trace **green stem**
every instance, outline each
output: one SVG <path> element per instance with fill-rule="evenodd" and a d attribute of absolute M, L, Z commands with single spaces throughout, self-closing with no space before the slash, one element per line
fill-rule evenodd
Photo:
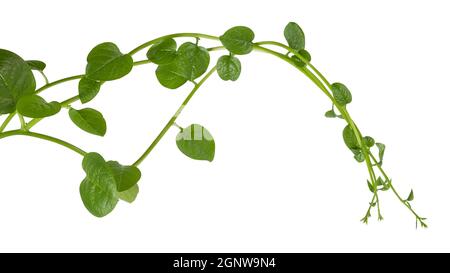
<path fill-rule="evenodd" d="M 78 95 L 77 95 L 75 96 L 74 96 L 70 98 L 65 100 L 60 103 L 61 107 L 66 107 L 75 102 L 79 100 L 80 99 Z"/>
<path fill-rule="evenodd" d="M 198 33 L 175 33 L 177 34 L 172 34 L 163 36 L 149 41 L 140 45 L 128 53 L 129 55 L 133 55 L 146 48 L 151 45 L 155 44 L 166 39 L 182 37 L 204 38 L 207 39 L 215 40 L 219 40 L 220 39 L 216 36 Z"/>
<path fill-rule="evenodd" d="M 329 98 L 339 111 L 343 117 L 355 133 L 358 143 L 362 149 L 363 153 L 370 177 L 371 182 L 374 187 L 376 187 L 376 178 L 373 170 L 371 161 L 366 148 L 362 140 L 362 136 L 353 121 L 350 115 L 347 111 L 345 107 L 338 105 L 331 93 L 331 87 L 329 83 L 323 75 L 319 72 L 323 79 L 324 84 L 312 73 L 304 67 L 300 67 L 286 55 L 280 53 L 261 46 L 263 44 L 275 45 L 283 48 L 287 50 L 299 58 L 308 65 L 311 66 L 310 63 L 294 50 L 280 43 L 276 42 L 267 41 L 253 44 L 255 49 L 275 56 L 287 62 L 292 65 L 299 70 L 304 74 L 319 87 L 325 95 Z M 378 217 L 381 221 L 382 217 L 380 211 L 378 194 L 375 190 L 375 196 L 376 196 L 378 212 L 379 212 Z"/>
<path fill-rule="evenodd" d="M 86 152 L 74 145 L 60 139 L 46 135 L 33 132 L 26 131 L 20 130 L 11 130 L 13 131 L 8 131 L 0 134 L 0 139 L 8 137 L 17 135 L 21 135 L 28 136 L 45 140 L 58 144 L 70 149 L 79 154 L 83 156 L 86 155 Z"/>
<path fill-rule="evenodd" d="M 81 75 L 78 75 L 58 80 L 47 85 L 42 87 L 43 88 L 37 89 L 41 91 L 38 92 L 40 92 L 51 87 L 65 82 L 82 78 L 85 74 Z M 72 103 L 77 101 L 79 100 L 79 96 L 77 95 L 65 100 L 60 103 L 62 107 L 66 107 Z M 25 127 L 26 131 L 30 129 L 42 120 L 44 118 L 35 118 L 30 121 Z M 152 62 L 149 60 L 140 60 L 142 61 L 137 61 L 133 63 L 133 66 L 138 66 L 150 63 Z"/>
<path fill-rule="evenodd" d="M 0 133 L 2 133 L 7 126 L 14 116 L 15 116 L 16 112 L 12 112 L 14 113 L 10 113 L 4 121 L 0 127 Z"/>
<path fill-rule="evenodd" d="M 184 108 L 188 103 L 197 91 L 212 74 L 216 71 L 216 67 L 213 67 L 200 81 L 200 82 L 196 84 L 192 90 L 188 95 L 175 113 L 170 119 L 158 135 L 153 141 L 143 154 L 133 163 L 133 166 L 137 166 L 142 163 L 145 159 L 151 152 L 156 146 L 166 133 L 174 124 L 177 118 Z"/>
<path fill-rule="evenodd" d="M 372 199 L 369 205 L 369 207 L 365 215 L 361 220 L 363 223 L 367 224 L 368 222 L 368 220 L 371 214 L 370 213 L 372 206 L 373 202 L 375 202 L 376 197 L 377 196 L 373 195 Z"/>
<path fill-rule="evenodd" d="M 147 60 L 140 60 L 142 61 L 137 61 L 133 63 L 133 66 L 138 66 L 151 63 L 153 61 Z"/>
<path fill-rule="evenodd" d="M 79 79 L 83 77 L 84 75 L 84 74 L 82 75 L 77 75 L 61 79 L 50 83 L 45 85 L 40 88 L 36 90 L 36 94 L 38 94 L 43 91 L 47 89 L 62 83 L 70 81 Z"/>
<path fill-rule="evenodd" d="M 211 47 L 206 49 L 211 52 L 214 51 L 224 50 L 226 48 L 223 46 L 217 46 L 215 47 Z"/>
<path fill-rule="evenodd" d="M 43 71 L 39 70 L 40 75 L 41 74 L 45 81 L 45 85 L 48 85 L 49 83 L 49 81 L 47 77 Z"/>
<path fill-rule="evenodd" d="M 284 49 L 288 51 L 288 53 L 290 53 L 294 55 L 299 58 L 302 62 L 306 63 L 319 77 L 326 85 L 330 85 L 330 84 L 326 78 L 322 75 L 319 70 L 314 67 L 311 63 L 295 50 L 284 44 L 274 41 L 263 41 L 255 43 L 257 45 L 272 45 L 283 48 Z"/>
<path fill-rule="evenodd" d="M 18 114 L 19 120 L 20 120 L 21 128 L 22 130 L 26 130 L 26 127 L 27 125 L 25 121 L 23 116 L 20 114 Z"/>
<path fill-rule="evenodd" d="M 408 206 L 405 200 L 401 198 L 394 186 L 393 187 L 392 182 L 390 182 L 390 187 L 397 198 L 413 213 L 416 218 L 416 220 L 420 222 L 423 225 L 421 226 L 427 227 L 427 225 L 423 220 L 423 218 L 418 215 L 412 208 L 411 206 Z M 370 152 L 370 156 L 373 160 L 375 163 L 375 164 L 385 179 L 387 181 L 391 181 L 382 167 L 377 161 L 374 155 Z"/>

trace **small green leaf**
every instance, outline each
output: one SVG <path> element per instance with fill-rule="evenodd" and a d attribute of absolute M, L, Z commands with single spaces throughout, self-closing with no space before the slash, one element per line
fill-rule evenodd
<path fill-rule="evenodd" d="M 306 65 L 306 63 L 305 62 L 295 55 L 294 54 L 291 58 L 296 64 L 299 67 L 305 67 Z M 311 56 L 309 52 L 303 49 L 302 49 L 298 52 L 306 61 L 310 62 L 311 60 Z"/>
<path fill-rule="evenodd" d="M 107 164 L 114 176 L 116 183 L 118 192 L 122 192 L 126 191 L 131 188 L 137 184 L 141 176 L 141 172 L 140 171 L 137 167 L 133 166 L 124 166 L 120 164 L 116 161 L 108 161 Z"/>
<path fill-rule="evenodd" d="M 326 112 L 325 113 L 325 117 L 329 118 L 333 118 L 337 117 L 337 116 L 333 109 L 330 110 Z"/>
<path fill-rule="evenodd" d="M 224 55 L 219 58 L 217 64 L 217 72 L 221 79 L 226 81 L 231 80 L 231 81 L 235 81 L 238 79 L 241 72 L 241 64 L 238 58 L 234 57 L 235 56 Z"/>
<path fill-rule="evenodd" d="M 90 79 L 86 77 L 82 77 L 79 82 L 78 87 L 79 96 L 80 100 L 83 104 L 88 102 L 92 100 L 98 93 L 102 84 L 102 82 Z"/>
<path fill-rule="evenodd" d="M 385 148 L 386 148 L 384 144 L 380 143 L 379 143 L 374 144 L 378 147 L 379 153 L 379 161 L 380 165 L 382 164 L 384 156 Z"/>
<path fill-rule="evenodd" d="M 118 79 L 128 74 L 132 70 L 133 64 L 133 60 L 130 55 L 121 53 L 119 49 L 115 44 L 110 42 L 106 42 L 98 45 L 92 49 L 87 58 L 88 63 L 86 69 L 86 77 L 94 80 L 103 81 L 109 81 Z"/>
<path fill-rule="evenodd" d="M 354 159 L 358 162 L 360 163 L 365 161 L 365 157 L 361 150 L 359 148 L 358 152 L 354 153 Z"/>
<path fill-rule="evenodd" d="M 250 28 L 243 26 L 236 26 L 226 31 L 220 38 L 221 43 L 223 44 L 226 49 L 232 53 L 239 55 L 243 55 L 247 54 L 251 52 L 253 48 L 253 44 L 252 42 L 255 36 L 253 32 Z"/>
<path fill-rule="evenodd" d="M 134 202 L 139 192 L 139 188 L 137 184 L 136 184 L 131 187 L 131 188 L 127 190 L 122 192 L 118 192 L 118 197 L 122 200 L 127 202 L 130 203 Z"/>
<path fill-rule="evenodd" d="M 336 114 L 334 107 L 334 105 L 332 105 L 332 109 L 326 112 L 325 113 L 325 117 L 330 118 L 337 118 L 335 117 L 342 119 L 343 119 L 342 115 L 340 115 Z"/>
<path fill-rule="evenodd" d="M 32 118 L 42 118 L 51 116 L 56 114 L 60 111 L 61 107 L 59 103 L 54 101 L 49 103 L 47 102 L 41 97 L 37 95 L 28 95 L 20 98 L 20 99 L 17 103 L 17 110 L 21 115 Z"/>
<path fill-rule="evenodd" d="M 386 180 L 383 185 L 383 188 L 380 190 L 385 191 L 386 191 L 390 189 L 391 185 L 391 181 L 390 180 Z"/>
<path fill-rule="evenodd" d="M 375 141 L 372 137 L 368 136 L 365 136 L 363 139 L 364 144 L 368 147 L 369 147 L 369 148 L 374 146 L 375 145 Z"/>
<path fill-rule="evenodd" d="M 29 61 L 25 61 L 32 70 L 42 71 L 46 68 L 46 64 L 44 62 L 37 60 L 27 60 Z"/>
<path fill-rule="evenodd" d="M 159 65 L 164 64 L 166 64 L 172 62 L 175 58 L 177 54 L 176 52 L 177 44 L 175 40 L 170 38 L 171 39 L 166 39 L 158 43 L 153 45 L 148 51 L 147 54 L 147 58 L 154 63 Z"/>
<path fill-rule="evenodd" d="M 215 151 L 215 143 L 213 138 L 206 128 L 197 124 L 193 124 L 183 129 L 177 136 L 176 141 L 177 145 L 180 151 L 190 158 L 198 160 L 206 160 L 211 161 L 214 159 Z"/>
<path fill-rule="evenodd" d="M 413 190 L 411 190 L 406 200 L 409 201 L 413 201 L 414 199 L 414 195 Z"/>
<path fill-rule="evenodd" d="M 114 177 L 102 156 L 96 153 L 89 153 L 84 156 L 82 165 L 84 170 L 86 173 L 86 178 L 80 183 L 80 193 L 83 203 L 90 213 L 97 217 L 103 217 L 110 213 L 115 207 L 118 201 L 118 197 Z"/>
<path fill-rule="evenodd" d="M 305 48 L 305 37 L 304 33 L 298 24 L 294 22 L 289 22 L 286 26 L 284 30 L 284 36 L 287 41 L 289 46 L 293 49 L 298 51 Z"/>
<path fill-rule="evenodd" d="M 29 65 L 19 56 L 12 52 L 0 48 L 0 115 L 14 112 L 16 109 L 16 104 L 21 97 L 34 93 L 36 86 L 35 79 Z"/>
<path fill-rule="evenodd" d="M 367 180 L 367 184 L 369 189 L 373 194 L 374 192 L 374 188 L 372 184 L 369 180 Z"/>
<path fill-rule="evenodd" d="M 336 101 L 339 105 L 344 106 L 352 101 L 352 97 L 351 93 L 348 88 L 344 85 L 340 83 L 334 83 L 331 85 L 331 89 L 334 97 Z"/>
<path fill-rule="evenodd" d="M 183 85 L 187 81 L 192 81 L 199 77 L 204 73 L 205 73 L 209 65 L 210 59 L 209 53 L 205 48 L 189 42 L 188 42 L 181 45 L 178 50 L 176 58 L 170 63 L 158 66 L 156 73 L 159 82 L 164 86 L 171 89 L 175 89 Z"/>
<path fill-rule="evenodd" d="M 356 136 L 353 131 L 351 127 L 348 125 L 344 128 L 343 133 L 343 138 L 346 145 L 349 149 L 360 149 Z"/>
<path fill-rule="evenodd" d="M 105 119 L 104 119 L 102 114 L 96 110 L 91 108 L 87 108 L 78 110 L 71 108 L 69 110 L 69 115 L 73 123 L 83 130 L 89 133 L 100 136 L 105 136 L 107 127 Z"/>
<path fill-rule="evenodd" d="M 380 177 L 378 177 L 376 181 L 377 186 L 383 186 L 384 184 L 384 182 L 382 178 Z"/>

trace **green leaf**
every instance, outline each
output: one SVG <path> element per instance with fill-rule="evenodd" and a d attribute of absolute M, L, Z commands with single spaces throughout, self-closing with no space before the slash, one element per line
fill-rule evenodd
<path fill-rule="evenodd" d="M 298 67 L 305 67 L 306 65 L 306 63 L 300 59 L 300 58 L 295 55 L 294 54 L 291 58 L 295 63 Z M 311 60 L 311 56 L 309 52 L 303 49 L 302 49 L 298 52 L 306 61 L 310 62 Z"/>
<path fill-rule="evenodd" d="M 365 136 L 363 139 L 364 144 L 368 147 L 369 147 L 369 148 L 374 146 L 375 145 L 375 141 L 372 137 L 368 136 Z"/>
<path fill-rule="evenodd" d="M 83 104 L 88 102 L 92 100 L 98 93 L 103 82 L 98 81 L 90 79 L 86 77 L 82 77 L 79 82 L 78 87 L 79 96 L 80 100 Z"/>
<path fill-rule="evenodd" d="M 238 79 L 241 72 L 241 64 L 238 58 L 234 57 L 235 56 L 224 55 L 219 58 L 217 64 L 217 70 L 218 74 L 222 80 L 229 81 L 227 80 L 235 81 Z"/>
<path fill-rule="evenodd" d="M 105 119 L 104 119 L 102 114 L 96 110 L 91 108 L 87 108 L 78 110 L 71 108 L 69 110 L 69 115 L 73 123 L 83 130 L 89 133 L 100 136 L 105 136 L 107 127 Z"/>
<path fill-rule="evenodd" d="M 133 64 L 133 60 L 130 55 L 121 53 L 119 49 L 115 44 L 110 42 L 106 42 L 98 45 L 92 49 L 87 58 L 86 76 L 91 79 L 101 81 L 109 81 L 118 79 L 128 74 L 132 70 Z"/>
<path fill-rule="evenodd" d="M 342 119 L 343 119 L 342 115 L 340 115 L 336 114 L 334 107 L 334 105 L 332 105 L 332 107 L 329 111 L 325 112 L 325 117 L 330 118 L 337 118 L 335 117 Z"/>
<path fill-rule="evenodd" d="M 59 103 L 55 101 L 48 103 L 41 97 L 37 95 L 28 95 L 20 98 L 20 99 L 17 103 L 17 110 L 21 115 L 32 118 L 42 118 L 51 116 L 56 114 L 60 111 L 61 107 Z"/>
<path fill-rule="evenodd" d="M 371 181 L 370 183 L 368 179 L 367 181 L 367 183 L 369 190 L 373 193 L 374 193 L 374 189 L 375 190 L 372 184 L 371 185 Z"/>
<path fill-rule="evenodd" d="M 120 164 L 116 161 L 108 161 L 107 164 L 114 176 L 116 183 L 118 192 L 122 192 L 126 191 L 131 188 L 137 184 L 141 176 L 141 172 L 140 171 L 137 167 L 133 166 L 124 166 Z"/>
<path fill-rule="evenodd" d="M 84 156 L 82 165 L 84 170 L 86 173 L 86 178 L 80 183 L 80 193 L 83 203 L 90 213 L 97 217 L 103 217 L 110 213 L 115 207 L 118 201 L 118 197 L 114 177 L 102 156 L 96 153 L 89 153 Z"/>
<path fill-rule="evenodd" d="M 339 105 L 344 106 L 352 101 L 352 97 L 351 93 L 348 88 L 344 85 L 340 83 L 334 83 L 331 85 L 331 89 L 334 97 L 336 101 Z"/>
<path fill-rule="evenodd" d="M 344 129 L 343 132 L 343 138 L 346 145 L 349 149 L 355 149 L 359 150 L 360 148 L 355 134 L 352 129 L 348 124 Z"/>
<path fill-rule="evenodd" d="M 171 63 L 158 66 L 156 71 L 156 75 L 160 83 L 164 86 L 171 89 L 175 89 L 183 85 L 187 81 L 192 81 L 199 77 L 204 73 L 205 73 L 209 65 L 210 59 L 208 51 L 203 47 L 197 45 L 190 42 L 186 42 L 179 47 L 176 58 Z"/>
<path fill-rule="evenodd" d="M 187 82 L 187 80 L 183 75 L 179 74 L 177 65 L 173 63 L 171 63 L 171 64 L 158 66 L 155 73 L 157 78 L 161 85 L 162 85 L 167 88 L 171 89 L 175 89 L 181 86 Z"/>
<path fill-rule="evenodd" d="M 333 118 L 337 117 L 337 116 L 333 109 L 330 110 L 326 112 L 325 113 L 325 117 L 329 118 Z"/>
<path fill-rule="evenodd" d="M 127 190 L 122 192 L 118 192 L 118 197 L 122 200 L 127 202 L 130 203 L 134 202 L 139 192 L 139 188 L 137 184 L 136 184 L 131 187 L 131 188 Z"/>
<path fill-rule="evenodd" d="M 381 143 L 376 143 L 376 145 L 379 151 L 379 160 L 380 164 L 382 164 L 384 156 L 385 149 L 385 145 Z"/>
<path fill-rule="evenodd" d="M 253 32 L 250 28 L 243 26 L 236 26 L 226 31 L 223 35 L 219 37 L 221 42 L 228 51 L 235 54 L 239 55 L 243 55 L 247 54 L 251 52 L 253 48 L 253 44 L 252 42 L 255 36 Z"/>
<path fill-rule="evenodd" d="M 358 162 L 360 163 L 365 161 L 365 159 L 364 155 L 360 149 L 358 149 L 358 152 L 354 153 L 354 159 Z"/>
<path fill-rule="evenodd" d="M 391 180 L 386 180 L 383 185 L 383 188 L 380 190 L 385 191 L 386 191 L 390 189 L 391 185 Z"/>
<path fill-rule="evenodd" d="M 29 61 L 25 61 L 32 70 L 42 71 L 46 68 L 46 64 L 44 62 L 37 60 L 27 60 Z"/>
<path fill-rule="evenodd" d="M 35 91 L 36 85 L 35 79 L 29 65 L 19 56 L 12 52 L 0 48 L 0 115 L 15 112 L 17 101 L 23 96 L 31 94 Z"/>
<path fill-rule="evenodd" d="M 177 45 L 175 40 L 170 38 L 171 39 L 166 39 L 158 43 L 153 45 L 148 51 L 147 54 L 147 58 L 154 63 L 159 65 L 164 64 L 166 64 L 172 62 L 175 58 L 177 54 L 176 51 Z"/>
<path fill-rule="evenodd" d="M 413 201 L 414 199 L 414 195 L 413 190 L 411 190 L 406 200 L 409 201 Z"/>
<path fill-rule="evenodd" d="M 384 184 L 384 182 L 382 178 L 380 177 L 378 177 L 376 181 L 377 186 L 383 186 Z"/>
<path fill-rule="evenodd" d="M 299 50 L 304 49 L 305 45 L 305 37 L 304 33 L 298 24 L 294 22 L 289 22 L 286 26 L 284 30 L 284 36 L 287 41 L 289 46 L 293 49 L 298 51 Z"/>
<path fill-rule="evenodd" d="M 211 161 L 214 159 L 215 151 L 215 143 L 213 138 L 206 128 L 197 124 L 193 124 L 183 129 L 177 136 L 176 139 L 176 143 L 180 151 L 190 158 L 198 160 L 204 160 Z"/>

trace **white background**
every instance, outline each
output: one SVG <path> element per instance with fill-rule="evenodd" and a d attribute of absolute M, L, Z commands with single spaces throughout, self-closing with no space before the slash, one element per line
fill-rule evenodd
<path fill-rule="evenodd" d="M 449 138 L 449 87 L 448 82 L 450 55 L 448 1 L 216 1 L 16 1 L 2 2 L 0 47 L 14 51 L 26 59 L 43 59 L 48 65 L 46 71 L 51 80 L 83 73 L 87 54 L 97 43 L 113 41 L 125 52 L 146 41 L 165 34 L 188 31 L 220 35 L 231 26 L 247 25 L 255 31 L 257 40 L 275 40 L 283 42 L 283 28 L 288 21 L 298 21 L 306 35 L 306 44 L 314 63 L 330 80 L 344 82 L 353 92 L 353 102 L 348 109 L 363 132 L 386 144 L 385 167 L 399 191 L 406 197 L 411 187 L 415 192 L 414 208 L 429 220 L 429 230 L 415 229 L 414 218 L 391 192 L 380 194 L 384 221 L 380 223 L 373 217 L 367 227 L 358 221 L 366 211 L 371 195 L 366 186 L 367 172 L 364 165 L 356 163 L 342 141 L 343 120 L 325 119 L 323 114 L 331 105 L 325 96 L 306 78 L 293 68 L 271 56 L 256 52 L 242 57 L 242 74 L 237 82 L 222 82 L 216 74 L 202 87 L 179 118 L 179 124 L 199 123 L 207 127 L 216 140 L 216 157 L 212 163 L 190 160 L 178 151 L 175 142 L 176 129 L 171 129 L 142 166 L 141 192 L 134 204 L 120 203 L 114 212 L 101 220 L 92 216 L 84 209 L 78 193 L 79 184 L 84 176 L 79 155 L 49 142 L 23 137 L 8 138 L 0 140 L 0 251 L 93 251 L 186 252 L 209 251 L 278 252 L 449 251 Z M 130 164 L 138 157 L 162 128 L 192 87 L 188 84 L 178 90 L 168 90 L 159 85 L 154 75 L 155 65 L 136 67 L 126 78 L 104 85 L 99 96 L 87 106 L 101 110 L 108 122 L 108 134 L 103 138 L 87 134 L 72 125 L 65 111 L 40 123 L 34 130 L 66 139 L 89 151 L 97 151 L 107 158 Z M 43 93 L 47 99 L 64 99 L 77 94 L 77 82 L 71 82 Z M 213 53 L 212 61 L 221 54 Z M 213 45 L 202 40 L 203 46 Z"/>

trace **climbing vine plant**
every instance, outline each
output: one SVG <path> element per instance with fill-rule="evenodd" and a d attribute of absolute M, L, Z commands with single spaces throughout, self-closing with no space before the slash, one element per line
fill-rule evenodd
<path fill-rule="evenodd" d="M 49 82 L 44 72 L 46 63 L 36 60 L 26 61 L 11 51 L 0 49 L 0 115 L 7 115 L 0 128 L 0 139 L 19 135 L 33 137 L 53 142 L 70 149 L 82 156 L 82 167 L 86 175 L 79 188 L 82 201 L 89 212 L 95 216 L 102 217 L 112 212 L 120 199 L 131 204 L 139 193 L 138 183 L 142 174 L 138 168 L 172 126 L 178 128 L 179 132 L 176 136 L 176 145 L 183 154 L 192 159 L 213 161 L 215 152 L 215 142 L 210 132 L 203 126 L 195 123 L 183 128 L 176 123 L 177 118 L 202 85 L 216 72 L 223 81 L 235 81 L 239 79 L 242 66 L 238 56 L 257 51 L 269 54 L 289 64 L 306 76 L 331 100 L 331 109 L 325 112 L 325 117 L 341 119 L 345 122 L 342 134 L 344 142 L 357 162 L 366 166 L 368 173 L 367 186 L 372 195 L 366 212 L 361 221 L 367 224 L 373 209 L 377 212 L 378 220 L 382 220 L 379 195 L 381 191 L 391 191 L 414 216 L 417 224 L 426 227 L 425 219 L 417 214 L 411 205 L 414 195 L 412 190 L 404 199 L 393 186 L 392 180 L 384 170 L 383 161 L 386 146 L 372 137 L 363 135 L 351 117 L 347 107 L 352 101 L 352 94 L 345 84 L 337 82 L 331 83 L 311 63 L 311 55 L 305 48 L 305 34 L 297 23 L 289 22 L 284 29 L 284 34 L 287 44 L 273 41 L 254 42 L 254 33 L 250 28 L 242 26 L 233 27 L 218 37 L 199 33 L 180 33 L 163 36 L 144 43 L 127 53 L 123 53 L 118 46 L 110 42 L 101 43 L 93 48 L 88 55 L 85 73 Z M 161 131 L 139 158 L 132 165 L 123 165 L 116 161 L 105 160 L 100 154 L 86 151 L 61 139 L 32 131 L 33 127 L 42 120 L 57 114 L 62 110 L 67 110 L 68 116 L 75 126 L 88 133 L 103 137 L 107 130 L 106 120 L 99 111 L 88 107 L 80 108 L 71 105 L 79 100 L 84 106 L 96 97 L 105 82 L 117 80 L 129 74 L 136 65 L 156 64 L 155 74 L 160 84 L 168 89 L 175 89 L 189 83 L 194 87 Z M 52 87 L 70 81 L 78 81 L 78 94 L 63 101 L 46 101 L 40 94 Z M 19 129 L 6 130 L 9 123 L 17 115 L 21 125 Z M 200 44 L 203 39 L 213 40 L 218 43 L 216 47 L 205 48 Z M 45 79 L 45 85 L 37 88 L 33 70 Z M 147 49 L 146 60 L 134 61 L 133 55 Z M 211 61 L 209 51 L 221 51 L 225 53 L 215 61 Z M 178 45 L 177 38 L 192 38 L 192 40 Z"/>

